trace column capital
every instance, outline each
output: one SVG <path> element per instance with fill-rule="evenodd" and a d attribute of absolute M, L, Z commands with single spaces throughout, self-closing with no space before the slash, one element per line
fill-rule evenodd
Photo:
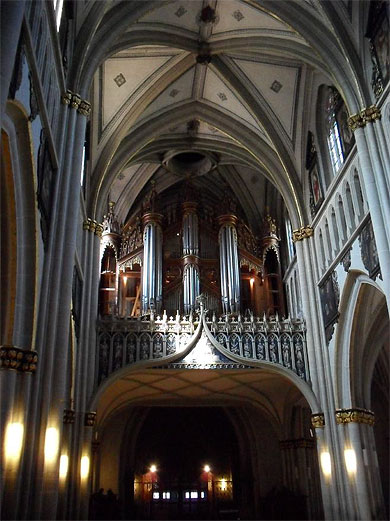
<path fill-rule="evenodd" d="M 67 105 L 71 108 L 75 109 L 81 114 L 87 117 L 91 116 L 90 115 L 91 109 L 91 104 L 87 100 L 83 100 L 79 94 L 75 93 L 68 89 L 61 96 L 61 100 L 62 104 Z"/>
<path fill-rule="evenodd" d="M 314 234 L 314 230 L 311 226 L 307 225 L 295 230 L 293 230 L 293 242 L 301 241 L 308 238 L 312 237 Z"/>
<path fill-rule="evenodd" d="M 301 438 L 297 439 L 283 440 L 279 442 L 279 445 L 282 450 L 291 449 L 307 448 L 311 448 L 315 447 L 315 442 L 314 438 Z"/>
<path fill-rule="evenodd" d="M 104 231 L 103 225 L 99 224 L 97 221 L 90 218 L 87 218 L 83 223 L 83 230 L 92 232 L 100 238 L 102 237 L 103 229 Z"/>
<path fill-rule="evenodd" d="M 75 411 L 72 409 L 64 409 L 63 414 L 63 423 L 66 424 L 73 424 L 75 421 Z"/>
<path fill-rule="evenodd" d="M 335 411 L 336 421 L 337 424 L 355 423 L 359 423 L 371 425 L 375 425 L 375 415 L 372 411 L 362 408 L 352 408 L 348 409 L 338 409 Z"/>
<path fill-rule="evenodd" d="M 85 413 L 84 424 L 85 426 L 92 427 L 94 426 L 96 421 L 96 417 L 97 413 L 93 411 L 91 412 L 87 412 Z"/>
<path fill-rule="evenodd" d="M 226 214 L 218 216 L 218 222 L 221 226 L 226 225 L 236 226 L 238 222 L 238 217 L 233 214 Z"/>
<path fill-rule="evenodd" d="M 375 105 L 370 105 L 372 106 L 367 107 L 359 112 L 350 116 L 348 119 L 348 124 L 351 130 L 354 131 L 358 128 L 362 128 L 366 126 L 367 123 L 377 121 L 375 120 L 381 119 L 381 112 L 379 108 Z"/>
<path fill-rule="evenodd" d="M 0 345 L 0 368 L 5 369 L 12 369 L 17 370 L 21 372 L 25 372 L 34 373 L 37 367 L 38 355 L 36 351 L 22 349 L 11 345 Z"/>
<path fill-rule="evenodd" d="M 312 427 L 316 429 L 319 428 L 324 428 L 325 426 L 325 418 L 324 413 L 315 413 L 311 415 L 311 421 Z"/>

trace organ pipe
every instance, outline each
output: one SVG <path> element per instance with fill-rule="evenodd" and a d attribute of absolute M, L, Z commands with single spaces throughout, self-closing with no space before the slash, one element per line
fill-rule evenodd
<path fill-rule="evenodd" d="M 221 226 L 219 233 L 220 259 L 221 281 L 221 294 L 223 313 L 238 313 L 240 309 L 240 271 L 238 254 L 237 233 L 236 229 L 237 219 L 234 215 L 224 215 L 219 217 L 219 222 Z"/>
<path fill-rule="evenodd" d="M 150 212 L 143 215 L 144 232 L 143 236 L 144 244 L 143 282 L 142 285 L 142 312 L 147 313 L 151 308 L 159 312 L 161 307 L 162 297 L 162 232 L 160 223 L 162 218 L 160 214 Z"/>

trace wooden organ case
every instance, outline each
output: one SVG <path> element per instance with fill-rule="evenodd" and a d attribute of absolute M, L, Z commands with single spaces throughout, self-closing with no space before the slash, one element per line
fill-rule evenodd
<path fill-rule="evenodd" d="M 99 312 L 101 316 L 114 315 L 122 317 L 136 317 L 153 311 L 161 315 L 165 310 L 169 317 L 178 313 L 188 315 L 197 308 L 196 297 L 202 293 L 206 298 L 206 308 L 217 315 L 225 314 L 252 313 L 257 316 L 278 314 L 283 317 L 285 310 L 279 252 L 279 241 L 275 222 L 268 214 L 263 221 L 259 239 L 236 211 L 237 205 L 228 198 L 213 205 L 204 203 L 201 198 L 189 198 L 188 191 L 183 201 L 162 200 L 157 210 L 157 195 L 154 191 L 145 201 L 140 211 L 132 216 L 120 230 L 114 214 L 114 204 L 111 205 L 103 223 L 103 250 Z"/>

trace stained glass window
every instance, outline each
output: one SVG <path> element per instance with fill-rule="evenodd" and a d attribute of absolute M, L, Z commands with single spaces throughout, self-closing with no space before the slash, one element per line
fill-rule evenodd
<path fill-rule="evenodd" d="M 339 124 L 336 118 L 336 113 L 338 106 L 340 103 L 340 96 L 336 90 L 332 88 L 329 88 L 326 108 L 327 128 L 327 135 L 328 145 L 332 166 L 335 174 L 337 173 L 344 162 L 344 156 L 342 142 L 340 135 L 340 131 Z"/>

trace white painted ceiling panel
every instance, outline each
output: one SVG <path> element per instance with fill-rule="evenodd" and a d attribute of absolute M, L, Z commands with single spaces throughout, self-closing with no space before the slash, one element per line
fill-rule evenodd
<path fill-rule="evenodd" d="M 287 25 L 282 22 L 258 9 L 253 8 L 242 2 L 238 1 L 233 1 L 219 0 L 217 3 L 217 9 L 218 21 L 213 28 L 212 36 L 227 32 L 252 29 L 261 30 L 261 29 L 290 31 Z"/>
<path fill-rule="evenodd" d="M 169 61 L 171 55 L 165 56 L 152 56 L 130 57 L 120 56 L 106 60 L 103 66 L 103 127 L 113 118 L 115 114 L 131 95 L 156 71 Z"/>
<path fill-rule="evenodd" d="M 203 93 L 203 98 L 215 104 L 219 107 L 230 113 L 232 117 L 238 117 L 245 122 L 260 131 L 262 130 L 257 122 L 236 95 L 218 76 L 215 72 L 208 68 Z"/>
<path fill-rule="evenodd" d="M 257 89 L 272 109 L 274 113 L 278 118 L 288 135 L 292 139 L 294 124 L 294 117 L 298 85 L 299 71 L 298 67 L 283 66 L 255 61 L 239 59 L 234 59 L 235 62 L 245 74 Z"/>
<path fill-rule="evenodd" d="M 192 67 L 177 80 L 170 85 L 164 92 L 153 101 L 143 113 L 138 121 L 142 121 L 151 115 L 161 110 L 174 104 L 190 98 L 192 97 L 192 89 L 194 78 L 195 67 Z"/>
<path fill-rule="evenodd" d="M 164 25 L 172 25 L 192 32 L 197 33 L 199 29 L 198 17 L 202 8 L 202 0 L 183 0 L 173 2 L 151 12 L 140 19 L 140 22 L 145 23 L 150 23 Z"/>

